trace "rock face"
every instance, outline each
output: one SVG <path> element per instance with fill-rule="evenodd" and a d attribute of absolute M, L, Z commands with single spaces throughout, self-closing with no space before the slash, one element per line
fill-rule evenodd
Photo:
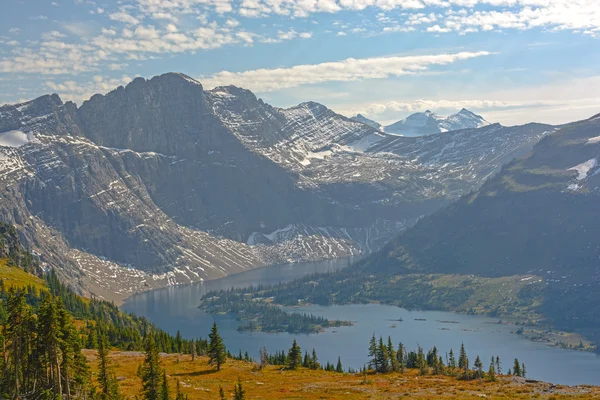
<path fill-rule="evenodd" d="M 447 117 L 443 117 L 433 113 L 428 110 L 424 112 L 412 114 L 404 120 L 399 121 L 382 129 L 387 133 L 410 137 L 424 136 L 442 132 L 473 128 L 478 128 L 490 125 L 483 117 L 463 108 L 462 110 Z"/>
<path fill-rule="evenodd" d="M 388 136 L 363 123 L 343 117 L 312 101 L 284 110 L 267 105 L 245 89 L 224 86 L 205 92 L 200 83 L 182 74 L 172 73 L 146 80 L 140 78 L 103 96 L 97 94 L 80 106 L 62 102 L 57 95 L 45 96 L 25 103 L 0 107 L 0 219 L 15 224 L 29 248 L 45 256 L 42 261 L 59 268 L 63 277 L 86 292 L 117 300 L 134 292 L 161 286 L 215 278 L 265 264 L 346 256 L 376 250 L 392 236 L 457 197 L 477 187 L 506 160 L 524 153 L 552 127 L 540 125 L 506 128 L 498 125 L 417 139 Z"/>

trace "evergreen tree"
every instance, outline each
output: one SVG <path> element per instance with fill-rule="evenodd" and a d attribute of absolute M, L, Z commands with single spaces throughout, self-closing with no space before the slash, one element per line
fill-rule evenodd
<path fill-rule="evenodd" d="M 463 343 L 460 350 L 458 363 L 458 367 L 464 371 L 465 372 L 467 372 L 469 368 L 469 361 L 465 350 L 464 343 Z"/>
<path fill-rule="evenodd" d="M 513 370 L 513 374 L 516 376 L 522 376 L 521 365 L 519 362 L 520 361 L 516 358 L 514 359 Z"/>
<path fill-rule="evenodd" d="M 213 323 L 213 326 L 209 335 L 209 348 L 208 352 L 209 356 L 209 364 L 216 366 L 217 370 L 220 370 L 222 365 L 226 362 L 226 349 L 222 339 L 218 331 L 216 323 Z"/>
<path fill-rule="evenodd" d="M 418 346 L 417 357 L 417 368 L 419 368 L 421 376 L 422 375 L 426 375 L 427 371 L 427 364 L 425 356 L 423 350 L 421 346 Z"/>
<path fill-rule="evenodd" d="M 147 332 L 145 340 L 145 358 L 140 370 L 140 376 L 142 380 L 142 398 L 145 400 L 162 400 L 161 396 L 163 384 L 160 363 L 160 358 L 153 332 Z"/>
<path fill-rule="evenodd" d="M 494 357 L 492 356 L 488 371 L 488 377 L 490 381 L 496 381 L 496 370 Z"/>
<path fill-rule="evenodd" d="M 121 399 L 118 384 L 108 357 L 109 353 L 108 344 L 108 340 L 106 336 L 102 331 L 101 328 L 98 328 L 97 341 L 98 353 L 98 382 L 100 386 L 100 396 L 101 400 L 116 400 Z"/>
<path fill-rule="evenodd" d="M 175 400 L 187 400 L 188 398 L 188 396 L 182 394 L 181 390 L 181 386 L 179 381 L 177 381 L 176 390 L 176 396 Z"/>
<path fill-rule="evenodd" d="M 388 342 L 387 347 L 389 363 L 389 369 L 394 372 L 398 372 L 399 368 L 396 352 L 395 350 L 390 336 L 388 336 Z"/>
<path fill-rule="evenodd" d="M 226 399 L 224 391 L 222 387 L 223 386 L 219 386 L 219 394 L 220 400 L 224 400 Z"/>
<path fill-rule="evenodd" d="M 169 390 L 167 377 L 166 372 L 167 371 L 163 369 L 163 374 L 161 388 L 160 399 L 163 400 L 169 400 Z"/>
<path fill-rule="evenodd" d="M 176 334 L 175 342 L 176 346 L 175 352 L 180 353 L 184 352 L 183 351 L 183 339 L 179 330 L 178 330 Z"/>
<path fill-rule="evenodd" d="M 294 339 L 292 346 L 289 350 L 288 355 L 288 368 L 291 369 L 296 369 L 300 366 L 302 362 L 302 358 L 301 349 L 297 344 L 296 340 Z"/>
<path fill-rule="evenodd" d="M 234 400 L 244 400 L 245 398 L 245 390 L 243 389 L 241 380 L 238 376 L 238 383 L 235 385 L 234 390 Z"/>
<path fill-rule="evenodd" d="M 316 351 L 313 347 L 310 363 L 310 368 L 314 370 L 320 368 Z"/>
<path fill-rule="evenodd" d="M 374 368 L 377 372 L 379 369 L 378 360 L 377 356 L 378 352 L 377 340 L 376 339 L 375 333 L 373 333 L 371 340 L 370 338 L 369 347 L 369 352 L 368 354 L 370 358 L 369 365 L 370 368 Z"/>
<path fill-rule="evenodd" d="M 405 369 L 405 355 L 406 351 L 404 346 L 403 343 L 399 343 L 398 350 L 396 354 L 397 358 L 398 367 L 399 371 L 403 373 Z"/>
<path fill-rule="evenodd" d="M 448 367 L 452 369 L 452 370 L 456 369 L 457 365 L 456 359 L 455 357 L 452 349 L 451 348 L 449 353 L 448 360 Z"/>
<path fill-rule="evenodd" d="M 477 355 L 474 363 L 474 367 L 476 372 L 476 377 L 478 378 L 482 378 L 483 376 L 483 364 L 479 356 L 480 355 Z"/>
<path fill-rule="evenodd" d="M 376 356 L 376 371 L 380 373 L 386 373 L 389 368 L 389 361 L 387 348 L 384 343 L 382 338 L 380 335 Z"/>
<path fill-rule="evenodd" d="M 341 373 L 343 373 L 343 367 L 341 361 L 341 359 L 338 355 L 338 358 L 336 368 L 336 372 Z"/>
<path fill-rule="evenodd" d="M 195 361 L 196 351 L 196 345 L 194 339 L 192 338 L 190 342 L 190 350 L 191 358 L 192 362 Z"/>
<path fill-rule="evenodd" d="M 498 374 L 502 374 L 501 365 L 501 364 L 499 356 L 496 356 L 495 361 L 495 365 L 496 373 Z"/>
<path fill-rule="evenodd" d="M 526 378 L 526 368 L 524 363 L 522 363 L 521 366 L 521 376 L 524 378 Z"/>

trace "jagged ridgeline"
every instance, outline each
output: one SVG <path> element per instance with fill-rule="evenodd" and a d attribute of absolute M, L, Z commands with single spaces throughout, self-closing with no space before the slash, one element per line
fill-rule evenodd
<path fill-rule="evenodd" d="M 553 126 L 534 124 L 515 127 L 487 124 L 462 110 L 443 129 L 461 129 L 417 138 L 388 135 L 364 123 L 347 118 L 318 103 L 309 102 L 285 109 L 270 106 L 247 90 L 231 86 L 205 90 L 200 83 L 182 74 L 170 73 L 147 80 L 140 78 L 105 95 L 95 95 L 79 106 L 50 94 L 28 102 L 0 107 L 0 207 L 0 218 L 15 225 L 31 250 L 42 255 L 42 261 L 56 268 L 61 278 L 86 293 L 118 302 L 133 293 L 164 286 L 218 278 L 259 266 L 295 261 L 308 261 L 347 256 L 372 251 L 419 219 L 475 188 L 512 158 L 526 153 Z"/>

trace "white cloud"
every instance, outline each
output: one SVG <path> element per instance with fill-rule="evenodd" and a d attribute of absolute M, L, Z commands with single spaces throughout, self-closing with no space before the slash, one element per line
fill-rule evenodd
<path fill-rule="evenodd" d="M 365 79 L 379 79 L 419 73 L 427 70 L 430 66 L 451 64 L 458 61 L 493 54 L 488 52 L 465 52 L 449 54 L 414 56 L 381 57 L 375 58 L 355 59 L 351 58 L 341 61 L 308 65 L 299 65 L 288 68 L 264 69 L 236 72 L 222 71 L 209 77 L 199 78 L 206 87 L 214 87 L 224 85 L 235 85 L 258 92 L 265 92 L 295 87 L 307 84 L 314 84 L 335 81 L 353 81 Z"/>
<path fill-rule="evenodd" d="M 136 18 L 124 11 L 120 11 L 113 13 L 109 14 L 109 18 L 112 20 L 121 22 L 132 25 L 136 25 L 140 23 L 140 21 Z"/>

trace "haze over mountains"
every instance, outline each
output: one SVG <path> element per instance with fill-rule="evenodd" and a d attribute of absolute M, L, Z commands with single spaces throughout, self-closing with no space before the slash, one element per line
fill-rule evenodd
<path fill-rule="evenodd" d="M 169 73 L 149 80 L 140 78 L 105 95 L 96 95 L 78 107 L 71 102 L 63 103 L 57 95 L 47 95 L 26 103 L 0 107 L 0 218 L 16 225 L 30 248 L 45 255 L 43 261 L 60 268 L 62 276 L 85 291 L 109 298 L 121 298 L 139 290 L 218 277 L 253 267 L 282 262 L 338 257 L 373 251 L 424 216 L 475 189 L 505 163 L 528 152 L 539 139 L 556 128 L 539 123 L 509 128 L 496 124 L 413 138 L 387 134 L 365 124 L 339 115 L 314 101 L 286 109 L 269 106 L 249 91 L 231 86 L 204 91 L 200 83 L 182 74 Z M 464 110 L 448 119 L 435 119 L 440 130 L 465 121 L 482 122 Z"/>

